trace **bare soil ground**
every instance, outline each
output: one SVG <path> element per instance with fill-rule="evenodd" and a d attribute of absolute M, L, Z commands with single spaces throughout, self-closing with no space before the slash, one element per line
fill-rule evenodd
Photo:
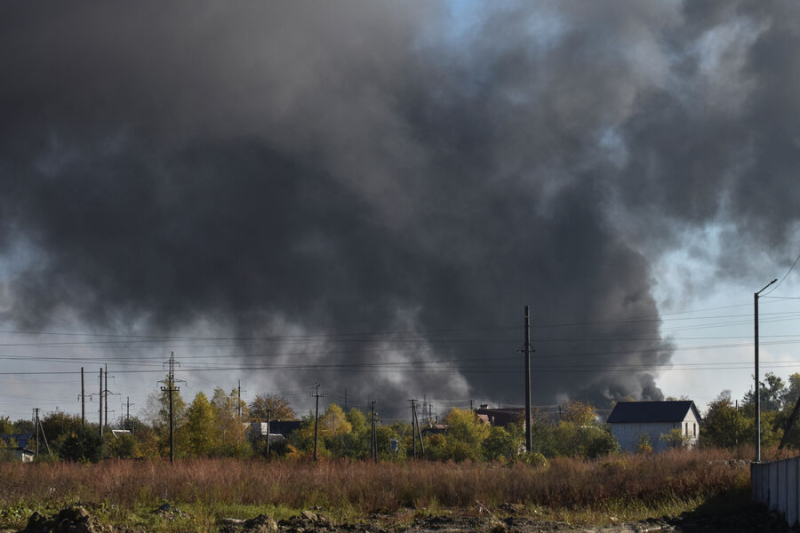
<path fill-rule="evenodd" d="M 701 532 L 709 533 L 724 532 L 793 532 L 778 515 L 757 507 L 746 507 L 735 513 L 719 515 L 698 512 L 690 513 L 674 518 L 653 519 L 636 523 L 622 523 L 609 526 L 581 526 L 523 516 L 511 509 L 502 517 L 494 513 L 478 516 L 435 516 L 414 519 L 411 523 L 392 515 L 376 515 L 366 520 L 355 523 L 336 524 L 320 513 L 305 510 L 299 515 L 286 520 L 276 521 L 269 516 L 261 515 L 247 520 L 223 519 L 218 522 L 219 533 L 455 533 L 474 532 L 497 533 L 565 533 L 569 532 L 590 533 Z M 101 526 L 84 507 L 74 507 L 60 511 L 57 515 L 47 516 L 35 513 L 31 516 L 26 527 L 20 533 L 145 533 L 122 524 Z M 166 521 L 182 517 L 181 510 L 167 508 L 156 510 Z"/>

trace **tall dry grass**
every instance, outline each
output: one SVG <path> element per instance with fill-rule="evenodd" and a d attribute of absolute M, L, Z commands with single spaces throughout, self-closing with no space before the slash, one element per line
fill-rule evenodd
<path fill-rule="evenodd" d="M 489 506 L 510 502 L 569 508 L 601 506 L 610 500 L 622 498 L 647 503 L 668 499 L 686 499 L 712 496 L 749 484 L 749 468 L 745 465 L 730 465 L 730 452 L 710 450 L 692 452 L 678 451 L 647 456 L 618 456 L 595 461 L 562 458 L 551 460 L 546 468 L 518 464 L 511 466 L 481 463 L 440 463 L 423 461 L 375 464 L 365 462 L 327 461 L 314 464 L 281 461 L 268 463 L 260 460 L 204 459 L 181 461 L 172 466 L 166 461 L 143 462 L 116 460 L 93 465 L 62 463 L 40 464 L 0 464 L 0 505 L 51 505 L 55 502 L 104 502 L 131 508 L 141 505 L 155 505 L 165 500 L 175 503 L 280 505 L 295 508 L 319 506 L 369 512 L 436 505 L 447 507 L 472 507 L 477 500 Z"/>

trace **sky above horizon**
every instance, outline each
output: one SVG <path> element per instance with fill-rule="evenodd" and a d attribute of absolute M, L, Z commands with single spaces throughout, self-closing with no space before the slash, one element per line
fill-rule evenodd
<path fill-rule="evenodd" d="M 800 370 L 797 358 L 800 282 L 792 267 L 799 253 L 800 192 L 795 175 L 800 159 L 800 8 L 791 2 L 721 1 L 496 2 L 436 1 L 398 3 L 350 0 L 334 3 L 305 2 L 225 5 L 207 1 L 164 4 L 14 3 L 3 6 L 0 23 L 0 277 L 0 415 L 28 419 L 33 407 L 79 413 L 80 368 L 85 366 L 89 414 L 96 408 L 98 367 L 108 363 L 115 418 L 129 396 L 138 414 L 164 374 L 164 363 L 174 351 L 186 396 L 241 384 L 245 401 L 261 393 L 282 393 L 303 413 L 317 381 L 330 401 L 364 407 L 374 398 L 385 420 L 408 417 L 408 398 L 430 399 L 438 413 L 470 404 L 522 405 L 523 306 L 531 306 L 534 404 L 546 407 L 577 398 L 604 408 L 620 398 L 690 397 L 702 409 L 725 388 L 740 399 L 753 383 L 753 293 L 775 278 L 782 282 L 764 292 L 760 310 L 762 371 L 785 377 Z"/>

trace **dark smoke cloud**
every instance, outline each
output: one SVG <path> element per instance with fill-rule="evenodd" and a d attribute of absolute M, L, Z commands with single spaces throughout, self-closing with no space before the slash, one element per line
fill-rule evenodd
<path fill-rule="evenodd" d="M 798 190 L 790 186 L 796 162 L 796 39 L 789 4 L 766 9 L 762 4 L 623 2 L 502 5 L 475 14 L 456 4 L 359 2 L 224 6 L 214 3 L 105 5 L 43 3 L 6 6 L 0 21 L 0 59 L 5 75 L 0 87 L 0 244 L 9 261 L 23 249 L 34 258 L 9 281 L 7 319 L 27 328 L 46 328 L 66 316 L 96 330 L 125 331 L 132 323 L 153 334 L 167 334 L 204 322 L 237 336 L 414 330 L 425 343 L 390 343 L 383 336 L 349 351 L 335 342 L 312 348 L 282 347 L 281 362 L 359 363 L 456 357 L 463 362 L 448 374 L 368 372 L 360 368 L 326 377 L 328 383 L 358 383 L 363 393 L 398 399 L 427 391 L 478 396 L 519 404 L 521 376 L 492 371 L 521 363 L 492 360 L 516 355 L 522 332 L 493 333 L 496 343 L 439 344 L 432 331 L 520 325 L 522 307 L 530 302 L 534 325 L 605 322 L 603 327 L 535 328 L 537 365 L 553 367 L 536 375 L 535 401 L 545 403 L 568 396 L 598 401 L 622 397 L 661 398 L 652 372 L 669 360 L 672 346 L 653 331 L 630 339 L 630 318 L 657 317 L 651 263 L 662 251 L 680 246 L 682 231 L 728 223 L 732 241 L 775 253 L 784 251 L 797 221 Z M 608 364 L 640 365 L 641 373 L 602 371 Z M 475 358 L 486 360 L 486 371 L 475 372 Z M 553 342 L 557 336 L 592 340 Z"/>

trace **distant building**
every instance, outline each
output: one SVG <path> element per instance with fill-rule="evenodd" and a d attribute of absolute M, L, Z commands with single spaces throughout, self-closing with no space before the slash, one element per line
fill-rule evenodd
<path fill-rule="evenodd" d="M 0 448 L 0 457 L 6 460 L 10 460 L 22 462 L 24 463 L 33 462 L 35 456 L 35 452 L 21 447 L 9 447 L 7 448 Z"/>
<path fill-rule="evenodd" d="M 33 433 L 26 433 L 22 434 L 0 434 L 0 439 L 4 442 L 6 446 L 11 446 L 12 442 L 14 443 L 15 447 L 23 448 L 27 448 L 29 443 L 34 437 Z"/>
<path fill-rule="evenodd" d="M 264 438 L 269 430 L 271 440 L 279 439 L 288 437 L 292 433 L 300 429 L 302 424 L 302 421 L 293 421 L 273 420 L 268 424 L 264 422 L 249 423 L 248 434 L 254 438 L 260 436 Z"/>
<path fill-rule="evenodd" d="M 695 446 L 699 437 L 701 417 L 693 401 L 643 401 L 639 402 L 618 402 L 606 421 L 610 425 L 612 434 L 618 441 L 622 450 L 633 453 L 637 451 L 644 434 L 647 438 L 654 452 L 669 449 L 669 443 L 661 439 L 662 434 L 663 436 L 678 428 L 686 441 L 687 448 Z"/>
<path fill-rule="evenodd" d="M 33 433 L 27 433 L 25 434 L 0 434 L 0 456 L 7 460 L 15 460 L 25 463 L 33 461 L 36 453 L 26 448 L 33 438 Z"/>
<path fill-rule="evenodd" d="M 508 408 L 489 408 L 487 404 L 482 404 L 475 412 L 480 418 L 492 426 L 505 427 L 525 420 L 525 408 L 516 408 L 512 407 Z"/>

